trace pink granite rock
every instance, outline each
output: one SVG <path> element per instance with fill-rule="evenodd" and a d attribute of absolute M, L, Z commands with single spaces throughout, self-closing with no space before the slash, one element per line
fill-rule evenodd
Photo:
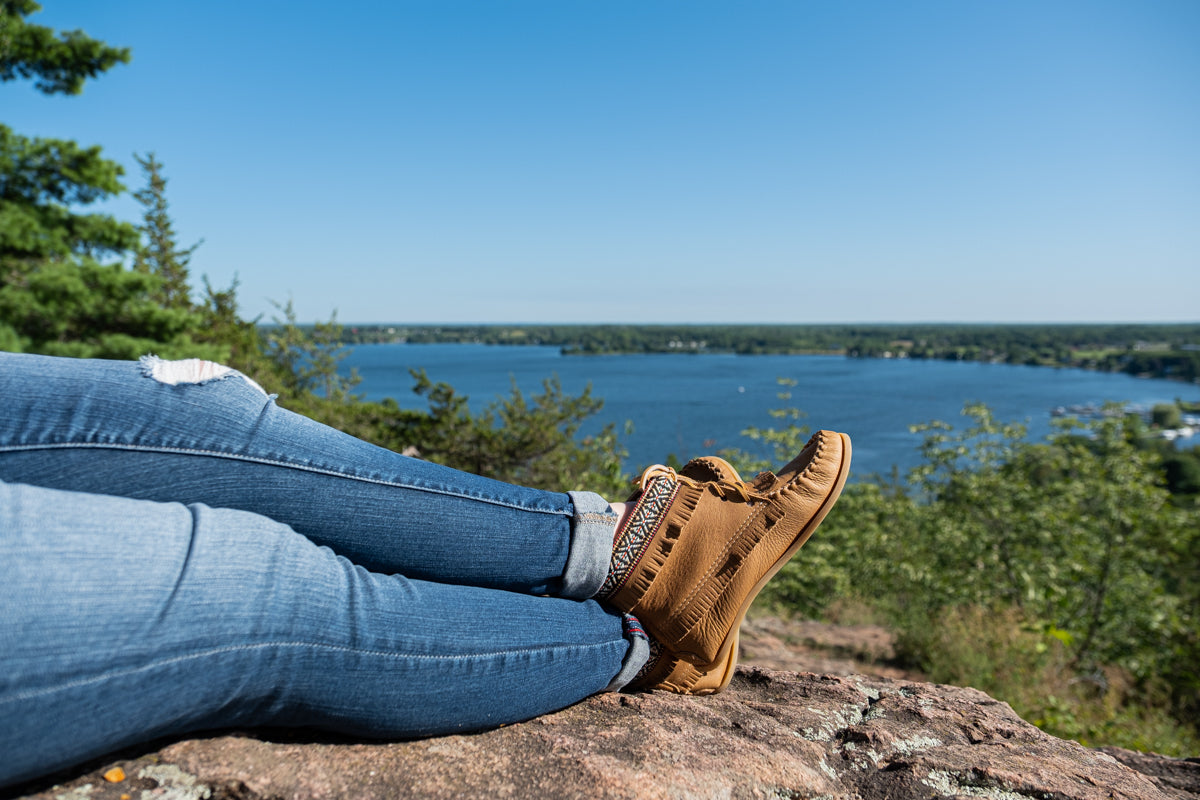
<path fill-rule="evenodd" d="M 862 677 L 842 677 L 741 668 L 727 692 L 694 699 L 663 693 L 598 695 L 562 712 L 483 733 L 392 743 L 275 740 L 242 734 L 181 741 L 139 757 L 106 762 L 62 785 L 44 788 L 29 797 L 104 800 L 125 795 L 180 800 L 234 798 L 397 798 L 818 798 L 856 800 L 979 797 L 1001 800 L 1160 800 L 1200 795 L 1200 764 L 1121 751 L 1111 754 L 1052 737 L 1019 719 L 1008 706 L 972 689 Z M 108 784 L 101 775 L 114 765 L 123 767 L 127 780 Z"/>

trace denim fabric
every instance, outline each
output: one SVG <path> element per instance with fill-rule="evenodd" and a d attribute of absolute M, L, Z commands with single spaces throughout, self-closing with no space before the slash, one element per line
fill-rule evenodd
<path fill-rule="evenodd" d="M 280 408 L 256 385 L 235 372 L 203 383 L 171 385 L 157 381 L 135 362 L 89 361 L 0 353 L 0 479 L 63 489 L 248 510 L 267 516 L 369 569 L 437 581 L 545 594 L 590 598 L 606 576 L 615 519 L 602 499 L 589 494 L 585 513 L 577 513 L 569 495 L 514 486 L 392 453 Z"/>
<path fill-rule="evenodd" d="M 168 734 L 235 725 L 316 726 L 363 736 L 408 737 L 480 728 L 537 716 L 618 684 L 646 660 L 645 642 L 626 633 L 620 616 L 588 599 L 604 576 L 615 519 L 596 495 L 565 495 L 512 486 L 390 453 L 289 413 L 238 373 L 173 385 L 154 376 L 153 366 L 0 354 L 0 629 L 0 786 L 136 742 Z"/>

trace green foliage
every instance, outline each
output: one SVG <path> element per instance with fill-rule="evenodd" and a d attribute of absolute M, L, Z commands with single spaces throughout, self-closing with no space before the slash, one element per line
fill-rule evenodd
<path fill-rule="evenodd" d="M 392 428 L 399 440 L 416 446 L 424 457 L 456 468 L 510 482 L 560 491 L 588 489 L 609 497 L 624 497 L 629 487 L 620 465 L 625 453 L 611 424 L 597 433 L 580 438 L 579 433 L 583 423 L 602 408 L 603 401 L 592 396 L 590 386 L 579 396 L 566 395 L 556 377 L 544 381 L 541 392 L 527 398 L 514 383 L 509 396 L 489 403 L 480 413 L 470 413 L 467 397 L 455 392 L 447 383 L 433 383 L 421 369 L 413 372 L 415 392 L 429 400 L 429 414 L 397 417 Z"/>
<path fill-rule="evenodd" d="M 1182 411 L 1177 404 L 1156 404 L 1151 411 L 1151 422 L 1155 427 L 1172 429 L 1181 427 L 1183 423 L 1182 416 Z"/>
<path fill-rule="evenodd" d="M 860 481 L 846 486 L 836 508 L 799 553 L 765 586 L 759 602 L 780 611 L 818 617 L 827 613 L 840 602 L 864 600 L 867 606 L 879 609 L 882 621 L 894 620 L 905 607 L 918 600 L 907 593 L 896 574 L 908 575 L 917 565 L 908 560 L 907 545 L 919 508 L 904 492 L 902 487 L 871 481 Z"/>
<path fill-rule="evenodd" d="M 223 348 L 197 345 L 187 335 L 197 324 L 190 311 L 161 308 L 150 297 L 156 283 L 153 277 L 128 272 L 119 265 L 102 265 L 84 260 L 77 264 L 52 262 L 29 274 L 20 282 L 0 286 L 0 319 L 16 337 L 20 350 L 55 355 L 112 358 L 133 358 L 154 350 L 165 357 L 200 356 L 221 357 L 224 353 Z"/>
<path fill-rule="evenodd" d="M 0 282 L 8 282 L 47 259 L 63 259 L 73 255 L 97 257 L 105 253 L 121 253 L 137 243 L 133 227 L 108 215 L 74 213 L 71 206 L 87 205 L 122 191 L 120 166 L 102 158 L 98 147 L 82 148 L 70 140 L 32 139 L 15 134 L 9 127 L 0 125 Z M 33 0 L 0 0 L 0 83 L 23 78 L 35 78 L 35 88 L 47 94 L 79 94 L 86 79 L 95 77 L 116 64 L 129 61 L 128 49 L 112 48 L 77 31 L 56 35 L 47 27 L 28 24 L 24 18 L 41 9 Z"/>
<path fill-rule="evenodd" d="M 361 398 L 351 391 L 361 380 L 355 371 L 348 378 L 339 374 L 338 367 L 347 354 L 340 342 L 340 326 L 336 320 L 336 314 L 328 321 L 305 331 L 298 325 L 292 301 L 290 299 L 285 305 L 275 304 L 283 315 L 282 319 L 276 317 L 274 326 L 264 331 L 264 354 L 274 369 L 279 390 L 287 397 L 298 398 L 309 395 L 340 403 L 352 402 Z"/>
<path fill-rule="evenodd" d="M 1190 382 L 1200 379 L 1200 351 L 1192 350 L 1172 349 L 1168 351 L 1150 352 L 1113 353 L 1106 356 L 1100 364 L 1100 368 L 1125 372 L 1132 375 L 1167 377 Z"/>
<path fill-rule="evenodd" d="M 238 281 L 236 277 L 228 288 L 218 290 L 204 277 L 204 297 L 197 310 L 200 321 L 195 337 L 198 342 L 216 344 L 225 349 L 226 355 L 221 361 L 251 376 L 264 376 L 269 370 L 263 351 L 263 341 L 257 326 L 257 320 L 245 320 L 240 317 L 237 296 Z"/>
<path fill-rule="evenodd" d="M 145 156 L 135 156 L 145 175 L 146 187 L 132 195 L 144 207 L 143 224 L 138 228 L 144 240 L 136 248 L 133 271 L 159 276 L 154 298 L 159 304 L 167 308 L 188 309 L 192 307 L 188 265 L 193 252 L 199 247 L 200 242 L 187 248 L 178 248 L 171 218 L 168 212 L 169 206 L 165 192 L 167 181 L 162 172 L 163 166 L 152 153 Z"/>
<path fill-rule="evenodd" d="M 936 680 L 975 685 L 1013 703 L 1029 719 L 1043 719 L 1048 729 L 1100 742 L 1134 742 L 1140 734 L 1118 735 L 1120 725 L 1141 722 L 1155 730 L 1156 748 L 1181 750 L 1197 741 L 1189 722 L 1200 710 L 1200 563 L 1200 520 L 1194 504 L 1173 497 L 1164 484 L 1160 451 L 1140 446 L 1141 422 L 1115 410 L 1086 424 L 1063 419 L 1047 442 L 1027 442 L 1023 425 L 999 422 L 984 405 L 966 406 L 968 425 L 962 431 L 940 422 L 924 425 L 923 462 L 902 482 L 874 477 L 851 485 L 817 534 L 763 591 L 763 603 L 811 614 L 826 612 L 834 603 L 866 603 L 896 628 L 901 656 Z"/>
<path fill-rule="evenodd" d="M 0 225 L 24 214 L 55 221 L 50 231 L 33 232 L 28 240 L 0 226 L 0 324 L 6 332 L 0 336 L 0 347 L 28 352 L 80 357 L 133 358 L 151 351 L 167 358 L 200 357 L 220 360 L 229 355 L 229 348 L 219 340 L 200 341 L 204 320 L 187 300 L 187 288 L 167 290 L 168 280 L 178 280 L 178 273 L 165 276 L 156 270 L 130 271 L 118 262 L 102 264 L 94 256 L 105 251 L 137 246 L 136 228 L 103 215 L 72 214 L 65 202 L 39 201 L 37 192 L 11 203 L 3 203 Z M 51 176 L 40 180 L 45 185 L 55 180 L 81 191 L 87 187 L 72 183 L 69 166 L 47 162 L 37 168 Z M 27 183 L 17 174 L 3 172 L 18 160 L 0 161 L 0 188 Z M 169 223 L 159 237 L 159 244 L 172 248 Z M 8 141 L 27 141 L 20 137 L 9 137 Z"/>
<path fill-rule="evenodd" d="M 911 489 L 922 499 L 906 550 L 910 566 L 892 582 L 928 609 L 969 606 L 1017 608 L 1072 634 L 1072 659 L 1083 672 L 1106 663 L 1118 664 L 1146 681 L 1162 669 L 1160 644 L 1177 629 L 1184 613 L 1170 576 L 1173 553 L 1188 536 L 1191 522 L 1173 504 L 1162 486 L 1156 454 L 1138 449 L 1127 434 L 1125 418 L 1109 414 L 1078 429 L 1075 421 L 1060 422 L 1060 431 L 1046 444 L 1025 443 L 1023 426 L 998 423 L 986 408 L 974 404 L 963 411 L 973 423 L 959 434 L 942 424 L 925 425 L 924 462 L 910 477 Z"/>
<path fill-rule="evenodd" d="M 1200 497 L 1200 448 L 1194 447 L 1189 450 L 1177 451 L 1173 448 L 1162 458 L 1167 488 L 1178 501 L 1188 497 L 1193 505 L 1197 497 Z"/>
<path fill-rule="evenodd" d="M 624 497 L 628 492 L 627 479 L 620 470 L 625 454 L 612 424 L 589 436 L 580 436 L 581 426 L 604 405 L 588 388 L 579 396 L 566 395 L 556 378 L 544 381 L 541 393 L 526 397 L 515 385 L 508 397 L 495 400 L 476 414 L 470 410 L 469 399 L 447 384 L 433 382 L 422 370 L 413 371 L 414 392 L 428 401 L 428 411 L 404 410 L 393 400 L 369 403 L 353 392 L 360 379 L 354 371 L 344 376 L 339 367 L 345 355 L 341 326 L 335 319 L 312 326 L 299 326 L 291 302 L 278 306 L 282 315 L 257 335 L 258 347 L 242 339 L 232 362 L 279 396 L 279 404 L 396 452 L 418 452 L 422 458 L 499 480 L 558 491 L 585 489 L 610 497 Z M 240 337 L 245 329 L 237 327 L 234 292 L 216 293 L 209 287 L 209 313 L 222 321 L 216 326 Z"/>
<path fill-rule="evenodd" d="M 165 357 L 197 356 L 221 359 L 229 350 L 217 342 L 197 343 L 193 337 L 200 323 L 185 293 L 179 297 L 179 276 L 168 269 L 165 261 L 137 272 L 125 269 L 121 261 L 139 248 L 139 229 L 110 215 L 79 210 L 123 191 L 121 166 L 102 157 L 98 147 L 82 147 L 69 140 L 26 138 L 0 125 L 0 346 L 31 352 L 72 356 L 131 358 L 153 351 Z M 27 24 L 23 19 L 40 7 L 29 0 L 0 1 L 0 80 L 36 78 L 36 88 L 46 93 L 78 94 L 84 81 L 129 58 L 127 50 L 112 48 L 75 31 L 57 37 L 47 28 Z M 151 159 L 149 196 L 161 206 L 162 216 L 147 228 L 149 254 L 171 242 L 159 164 Z"/>
<path fill-rule="evenodd" d="M 123 170 L 119 165 L 102 157 L 98 147 L 83 148 L 73 142 L 55 139 L 32 139 L 16 134 L 6 126 L 0 125 L 0 282 L 11 283 L 46 262 L 122 254 L 137 245 L 138 237 L 135 227 L 106 214 L 89 214 L 74 210 L 120 193 L 124 188 L 120 181 Z"/>
<path fill-rule="evenodd" d="M 79 94 L 86 79 L 93 78 L 117 64 L 129 62 L 130 54 L 128 48 L 114 48 L 87 36 L 81 31 L 63 32 L 56 37 L 54 31 L 44 26 L 30 25 L 24 18 L 42 9 L 35 0 L 0 0 L 0 83 L 18 78 L 35 79 L 35 88 L 46 94 Z"/>
<path fill-rule="evenodd" d="M 1019 715 L 1052 734 L 1093 746 L 1112 745 L 1182 757 L 1200 752 L 1200 741 L 1194 728 L 1170 715 L 1168 703 L 1146 703 L 1125 671 L 1111 666 L 1082 676 L 1074 665 L 1071 650 L 1073 636 L 1040 622 L 1013 608 L 988 609 L 977 606 L 956 606 L 905 628 L 899 644 L 930 681 L 975 687 L 1009 703 Z"/>
<path fill-rule="evenodd" d="M 15 352 L 23 352 L 23 345 L 21 338 L 13 328 L 6 324 L 0 323 L 0 351 Z"/>

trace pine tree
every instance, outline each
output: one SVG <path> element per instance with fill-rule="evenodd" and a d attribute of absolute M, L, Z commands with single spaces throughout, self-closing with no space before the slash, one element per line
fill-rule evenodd
<path fill-rule="evenodd" d="M 161 282 L 156 292 L 156 298 L 161 305 L 168 308 L 189 309 L 193 307 L 189 282 L 189 264 L 192 254 L 202 242 L 198 242 L 187 248 L 178 248 L 165 193 L 167 180 L 162 173 L 162 163 L 157 160 L 153 152 L 144 156 L 134 156 L 143 170 L 146 180 L 146 187 L 133 194 L 134 198 L 144 207 L 143 224 L 138 229 L 143 237 L 143 242 L 137 250 L 133 266 L 134 271 L 158 276 Z"/>
<path fill-rule="evenodd" d="M 196 345 L 191 335 L 200 324 L 187 303 L 187 292 L 182 293 L 184 304 L 162 302 L 180 295 L 177 283 L 169 283 L 157 274 L 126 269 L 126 259 L 139 251 L 139 228 L 110 215 L 79 210 L 124 191 L 122 166 L 103 157 L 99 147 L 84 147 L 70 140 L 29 138 L 0 125 L 0 348 L 60 355 L 129 358 L 151 351 L 164 355 L 218 355 L 228 348 Z M 41 8 L 31 0 L 0 0 L 0 82 L 31 78 L 43 94 L 80 94 L 86 81 L 129 59 L 129 49 L 111 47 L 78 31 L 57 34 L 49 28 L 28 23 L 25 18 Z"/>
<path fill-rule="evenodd" d="M 49 27 L 28 24 L 24 18 L 42 9 L 35 0 L 0 0 L 0 81 L 35 78 L 35 88 L 46 94 L 80 94 L 85 80 L 99 75 L 119 63 L 128 63 L 130 56 L 129 48 L 114 48 L 87 36 L 81 31 L 63 32 L 57 37 Z"/>
<path fill-rule="evenodd" d="M 82 147 L 68 140 L 31 138 L 16 134 L 11 128 L 0 124 L 0 285 L 16 280 L 41 263 L 76 258 L 96 258 L 125 252 L 138 241 L 135 228 L 108 215 L 80 213 L 73 208 L 89 205 L 123 191 L 121 165 L 103 158 L 98 147 Z M 46 94 L 80 94 L 85 81 L 130 58 L 128 49 L 110 47 L 75 30 L 56 37 L 51 29 L 27 23 L 25 17 L 41 9 L 34 0 L 0 0 L 0 82 L 33 78 L 35 88 Z"/>

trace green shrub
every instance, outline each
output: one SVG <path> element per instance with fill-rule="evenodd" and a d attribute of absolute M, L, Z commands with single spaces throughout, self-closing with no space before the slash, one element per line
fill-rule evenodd
<path fill-rule="evenodd" d="M 982 404 L 964 408 L 969 424 L 961 432 L 940 421 L 923 426 L 922 462 L 903 482 L 874 477 L 851 485 L 815 536 L 763 591 L 763 605 L 808 616 L 822 615 L 843 602 L 867 604 L 897 632 L 899 656 L 937 681 L 973 685 L 1011 703 L 1022 714 L 1056 733 L 1093 742 L 1153 747 L 1165 752 L 1200 754 L 1191 722 L 1200 711 L 1200 590 L 1200 510 L 1168 491 L 1159 451 L 1137 445 L 1140 425 L 1116 412 L 1084 424 L 1066 419 L 1046 442 L 1028 442 L 1022 425 L 998 422 Z"/>

